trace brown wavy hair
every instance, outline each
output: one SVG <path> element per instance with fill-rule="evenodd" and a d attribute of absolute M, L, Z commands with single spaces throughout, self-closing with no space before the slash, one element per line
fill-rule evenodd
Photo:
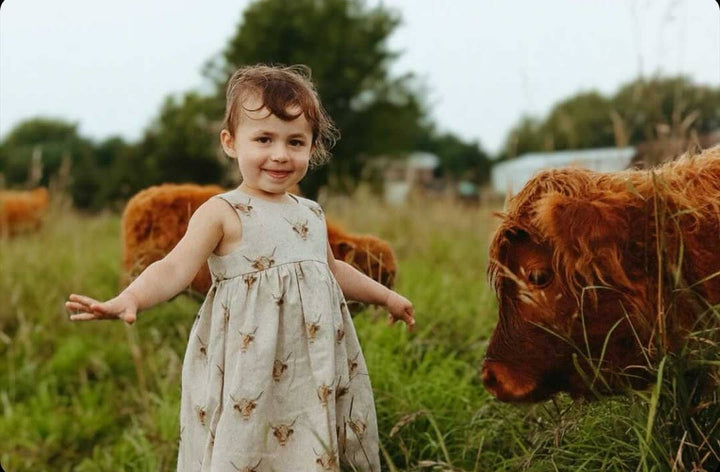
<path fill-rule="evenodd" d="M 241 109 L 255 111 L 266 108 L 274 115 L 285 121 L 291 121 L 304 114 L 312 129 L 312 150 L 310 164 L 316 166 L 326 163 L 330 157 L 329 151 L 339 138 L 339 132 L 322 105 L 311 77 L 310 68 L 304 65 L 285 66 L 258 64 L 239 68 L 234 72 L 228 81 L 226 89 L 226 108 L 223 127 L 234 137 L 240 119 Z M 261 106 L 255 110 L 245 108 L 244 102 L 248 95 L 257 93 L 261 99 Z M 296 114 L 288 113 L 288 109 L 298 107 L 301 111 Z"/>

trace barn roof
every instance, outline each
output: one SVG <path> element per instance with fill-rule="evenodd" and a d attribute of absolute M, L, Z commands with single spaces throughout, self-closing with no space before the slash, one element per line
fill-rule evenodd
<path fill-rule="evenodd" d="M 492 169 L 492 184 L 495 191 L 503 193 L 509 192 L 513 193 L 519 191 L 531 177 L 541 170 L 573 166 L 580 167 L 602 172 L 611 172 L 627 168 L 636 152 L 635 148 L 630 147 L 622 148 L 603 148 L 549 152 L 536 152 L 524 154 L 513 159 L 496 164 Z"/>

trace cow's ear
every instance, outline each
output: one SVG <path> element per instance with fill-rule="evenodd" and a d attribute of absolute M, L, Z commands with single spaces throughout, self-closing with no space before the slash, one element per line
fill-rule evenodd
<path fill-rule="evenodd" d="M 629 223 L 623 203 L 616 197 L 580 199 L 556 193 L 546 195 L 537 202 L 535 217 L 535 223 L 551 241 L 577 253 L 590 253 L 596 248 L 623 245 L 628 236 Z"/>
<path fill-rule="evenodd" d="M 630 219 L 628 215 L 627 202 L 622 202 L 622 196 L 612 195 L 582 199 L 559 194 L 549 194 L 540 199 L 537 204 L 534 222 L 540 230 L 551 242 L 566 271 L 566 278 L 575 282 L 577 287 L 593 285 L 599 283 L 621 287 L 632 287 L 623 266 L 623 256 L 629 240 Z"/>
<path fill-rule="evenodd" d="M 350 262 L 353 260 L 355 252 L 355 246 L 352 242 L 343 240 L 334 244 L 331 243 L 334 255 L 337 260 L 341 260 L 345 262 Z"/>

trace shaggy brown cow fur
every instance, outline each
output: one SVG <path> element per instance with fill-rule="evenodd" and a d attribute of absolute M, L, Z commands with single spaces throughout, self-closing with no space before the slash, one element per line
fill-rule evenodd
<path fill-rule="evenodd" d="M 574 168 L 546 171 L 536 175 L 509 203 L 491 245 L 488 272 L 499 301 L 499 321 L 492 336 L 483 365 L 482 378 L 487 389 L 500 400 L 521 402 L 542 400 L 562 390 L 574 396 L 586 396 L 592 391 L 616 392 L 628 386 L 641 387 L 647 385 L 647 365 L 658 352 L 675 350 L 700 319 L 718 317 L 710 306 L 720 303 L 720 146 L 696 156 L 686 156 L 653 170 L 600 173 Z"/>
<path fill-rule="evenodd" d="M 43 219 L 48 208 L 49 198 L 47 188 L 41 187 L 30 191 L 4 191 L 0 192 L 0 235 L 5 236 L 12 236 L 22 232 L 37 230 L 42 224 Z"/>
<path fill-rule="evenodd" d="M 328 228 L 328 238 L 333 254 L 336 259 L 344 261 L 352 265 L 379 282 L 388 287 L 392 287 L 397 268 L 395 255 L 388 243 L 372 235 L 355 235 L 348 233 L 336 224 L 329 223 Z"/>
<path fill-rule="evenodd" d="M 131 198 L 126 207 L 122 217 L 124 285 L 151 263 L 164 257 L 177 243 L 186 231 L 190 217 L 202 203 L 211 197 L 225 191 L 219 186 L 210 186 L 166 184 L 145 189 Z M 396 259 L 391 247 L 385 242 L 373 236 L 358 236 L 347 233 L 331 222 L 328 222 L 328 238 L 335 257 L 351 264 L 366 274 L 391 288 L 396 272 Z M 205 265 L 196 276 L 190 286 L 191 290 L 203 296 L 211 286 L 210 273 Z"/>

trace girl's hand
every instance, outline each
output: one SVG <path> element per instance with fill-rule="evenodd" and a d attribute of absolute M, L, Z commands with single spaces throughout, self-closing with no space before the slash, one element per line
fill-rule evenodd
<path fill-rule="evenodd" d="M 392 325 L 399 320 L 404 321 L 408 327 L 408 331 L 412 331 L 415 325 L 414 312 L 412 304 L 408 299 L 391 290 L 389 291 L 385 304 L 389 312 L 389 323 Z"/>
<path fill-rule="evenodd" d="M 119 319 L 129 324 L 133 324 L 137 318 L 137 302 L 133 296 L 128 293 L 124 292 L 116 297 L 105 302 L 100 302 L 92 298 L 81 295 L 71 294 L 68 301 L 65 304 L 66 309 L 72 312 L 70 319 L 72 321 L 86 321 L 110 319 Z"/>

